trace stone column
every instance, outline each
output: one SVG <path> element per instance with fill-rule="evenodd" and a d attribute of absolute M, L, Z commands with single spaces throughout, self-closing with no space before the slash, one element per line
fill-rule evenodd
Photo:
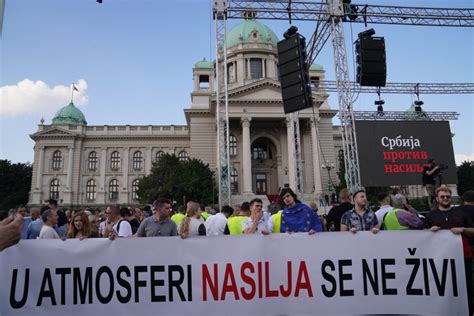
<path fill-rule="evenodd" d="M 120 203 L 128 203 L 128 184 L 129 164 L 129 158 L 130 148 L 128 147 L 124 147 L 123 150 L 123 161 L 122 165 L 123 169 L 123 174 L 121 186 L 122 186 L 122 190 L 121 191 L 119 187 L 119 199 Z"/>
<path fill-rule="evenodd" d="M 99 187 L 97 197 L 97 202 L 102 204 L 106 204 L 106 190 L 107 186 L 106 181 L 107 156 L 107 148 L 102 146 L 101 150 L 100 161 L 99 159 L 100 176 Z"/>
<path fill-rule="evenodd" d="M 69 192 L 72 188 L 72 184 L 73 170 L 73 164 L 74 146 L 72 145 L 68 147 L 69 151 L 68 160 L 67 182 L 67 184 L 66 188 Z"/>
<path fill-rule="evenodd" d="M 321 171 L 319 144 L 318 133 L 317 131 L 319 118 L 317 117 L 315 121 L 312 117 L 310 120 L 311 131 L 312 147 L 312 156 L 314 183 L 314 193 L 319 196 L 322 192 Z"/>
<path fill-rule="evenodd" d="M 39 146 L 40 150 L 39 150 L 38 169 L 37 174 L 36 189 L 42 191 L 42 180 L 43 176 L 44 160 L 44 146 Z"/>
<path fill-rule="evenodd" d="M 145 174 L 148 175 L 151 173 L 152 163 L 152 147 L 151 149 L 150 147 L 146 149 L 145 166 Z"/>
<path fill-rule="evenodd" d="M 243 185 L 242 194 L 252 194 L 252 188 L 251 155 L 250 132 L 250 124 L 252 118 L 248 117 L 241 118 L 242 132 L 242 165 L 243 169 L 242 180 Z"/>
<path fill-rule="evenodd" d="M 288 157 L 288 168 L 289 184 L 290 188 L 296 192 L 297 188 L 296 187 L 296 159 L 295 154 L 296 156 L 295 150 L 294 127 L 293 121 L 291 119 L 289 115 L 286 119 L 287 131 L 287 135 Z"/>

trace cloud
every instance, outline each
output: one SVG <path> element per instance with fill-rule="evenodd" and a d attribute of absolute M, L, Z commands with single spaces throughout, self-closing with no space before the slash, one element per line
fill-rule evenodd
<path fill-rule="evenodd" d="M 474 161 L 474 153 L 469 153 L 471 154 L 455 154 L 455 157 L 456 165 L 460 165 L 465 161 Z"/>
<path fill-rule="evenodd" d="M 58 85 L 50 88 L 46 83 L 40 80 L 34 81 L 29 79 L 25 79 L 14 85 L 9 85 L 0 87 L 0 98 L 1 102 L 0 111 L 0 116 L 12 117 L 24 115 L 40 114 L 44 116 L 55 112 L 64 106 L 68 104 L 71 97 L 71 89 L 72 85 Z M 87 89 L 87 82 L 81 78 L 75 85 L 79 91 L 75 91 L 74 98 L 74 104 L 79 106 L 88 104 L 88 97 L 86 93 Z"/>

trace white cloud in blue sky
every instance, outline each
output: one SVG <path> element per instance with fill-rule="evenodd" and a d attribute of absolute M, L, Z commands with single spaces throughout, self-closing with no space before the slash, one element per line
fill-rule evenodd
<path fill-rule="evenodd" d="M 13 117 L 25 115 L 52 113 L 64 105 L 64 100 L 71 98 L 71 91 L 72 85 L 56 85 L 51 87 L 43 81 L 39 80 L 34 81 L 29 79 L 25 79 L 14 85 L 8 85 L 0 87 L 1 104 L 0 111 L 0 115 L 9 117 Z M 88 101 L 87 90 L 87 82 L 81 78 L 75 85 L 79 91 L 75 91 L 74 99 L 74 103 L 79 106 L 87 105 Z"/>

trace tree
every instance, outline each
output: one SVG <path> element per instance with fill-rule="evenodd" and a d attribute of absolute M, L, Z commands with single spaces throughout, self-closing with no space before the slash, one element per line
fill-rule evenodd
<path fill-rule="evenodd" d="M 162 197 L 177 201 L 179 205 L 185 200 L 193 200 L 205 204 L 213 203 L 215 199 L 213 187 L 214 187 L 214 174 L 209 168 L 208 164 L 204 164 L 201 160 L 195 159 L 190 159 L 186 161 L 180 161 L 176 155 L 164 154 L 153 166 L 150 175 L 144 177 L 139 183 L 139 187 L 137 193 L 142 203 L 148 203 Z"/>
<path fill-rule="evenodd" d="M 474 161 L 464 161 L 461 165 L 457 167 L 458 187 L 458 194 L 462 197 L 463 193 L 469 190 L 474 190 Z"/>
<path fill-rule="evenodd" d="M 32 167 L 30 163 L 20 163 L 12 164 L 11 161 L 2 159 L 0 162 L 0 209 L 5 210 L 16 207 L 22 204 L 27 204 L 29 193 L 31 187 L 32 173 Z"/>
<path fill-rule="evenodd" d="M 345 164 L 343 151 L 341 149 L 338 155 L 338 156 L 338 159 L 339 169 L 337 172 L 339 183 L 335 188 L 336 192 L 338 192 L 342 189 L 347 188 L 347 185 L 345 177 L 346 175 Z"/>

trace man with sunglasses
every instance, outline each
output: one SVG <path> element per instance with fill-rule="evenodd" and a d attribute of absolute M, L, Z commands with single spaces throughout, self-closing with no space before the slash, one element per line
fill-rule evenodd
<path fill-rule="evenodd" d="M 455 234 L 462 234 L 462 238 L 466 275 L 466 280 L 467 284 L 469 309 L 470 315 L 472 315 L 472 306 L 471 302 L 472 290 L 471 269 L 472 263 L 472 252 L 469 246 L 468 239 L 474 237 L 474 230 L 471 219 L 466 215 L 464 211 L 458 208 L 452 208 L 451 201 L 451 197 L 452 193 L 450 189 L 446 187 L 440 187 L 436 189 L 435 195 L 438 208 L 433 210 L 425 217 L 425 228 L 429 229 L 433 232 L 436 232 L 441 229 L 448 229 Z"/>

